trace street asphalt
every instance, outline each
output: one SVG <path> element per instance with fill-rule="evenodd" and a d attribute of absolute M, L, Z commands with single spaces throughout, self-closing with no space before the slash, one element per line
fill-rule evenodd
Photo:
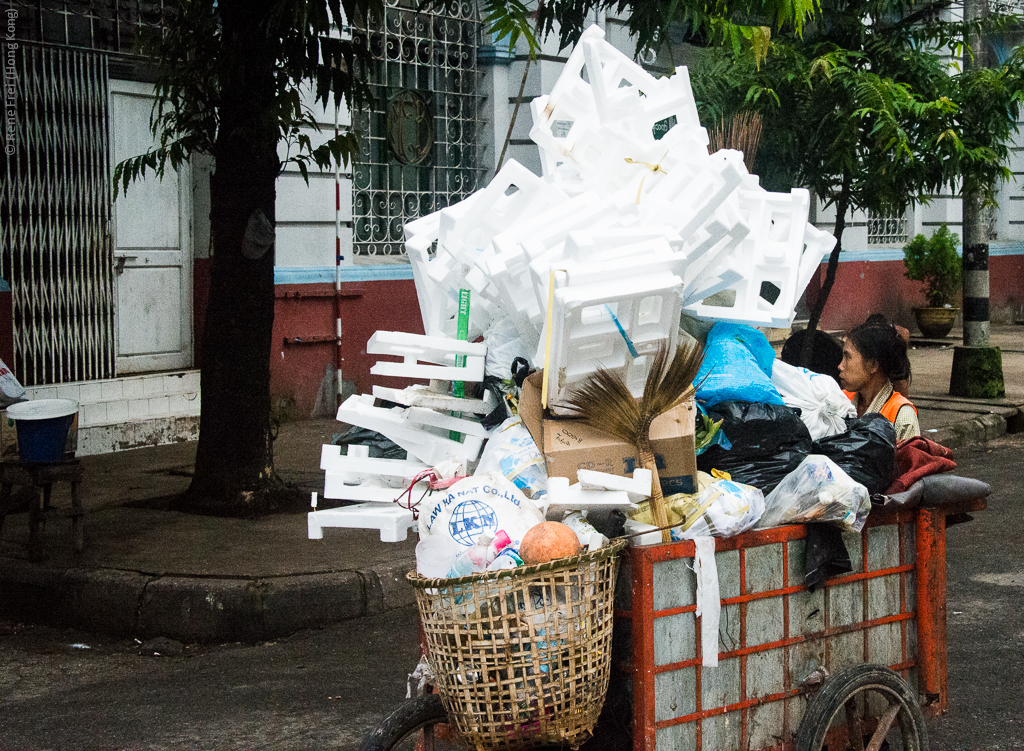
<path fill-rule="evenodd" d="M 45 529 L 43 561 L 28 561 L 28 512 L 8 515 L 0 539 L 0 616 L 140 638 L 166 637 L 189 643 L 255 642 L 412 604 L 414 595 L 403 577 L 414 565 L 414 534 L 402 543 L 382 543 L 374 531 L 327 529 L 322 540 L 308 540 L 304 513 L 276 513 L 256 519 L 219 518 L 171 511 L 168 501 L 188 487 L 196 453 L 194 442 L 81 458 L 87 470 L 83 486 L 85 551 L 73 551 L 70 519 L 50 519 Z M 910 396 L 918 408 L 923 435 L 952 448 L 977 445 L 1024 429 L 1024 326 L 993 326 L 992 343 L 1002 349 L 1006 397 L 999 399 L 961 399 L 947 396 L 956 331 L 944 342 L 911 340 L 912 378 Z M 283 424 L 275 445 L 275 466 L 281 477 L 308 492 L 323 492 L 323 474 L 319 469 L 320 447 L 345 427 L 334 420 L 322 419 Z M 71 506 L 67 486 L 55 486 L 52 505 L 59 508 Z"/>

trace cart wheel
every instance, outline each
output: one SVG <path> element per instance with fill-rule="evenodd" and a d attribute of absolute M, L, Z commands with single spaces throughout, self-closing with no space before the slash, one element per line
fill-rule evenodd
<path fill-rule="evenodd" d="M 842 751 L 847 748 L 856 751 L 925 751 L 927 745 L 925 721 L 914 692 L 898 674 L 888 668 L 863 663 L 843 671 L 828 680 L 810 703 L 795 737 L 795 751 Z"/>
<path fill-rule="evenodd" d="M 359 751 L 455 751 L 465 751 L 465 746 L 453 740 L 448 728 L 448 719 L 439 694 L 427 694 L 417 698 L 407 700 L 382 722 L 364 741 Z"/>

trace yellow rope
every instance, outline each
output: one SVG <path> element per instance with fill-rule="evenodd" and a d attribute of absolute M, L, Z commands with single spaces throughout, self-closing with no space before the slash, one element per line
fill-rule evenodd
<path fill-rule="evenodd" d="M 647 162 L 636 160 L 626 156 L 625 161 L 630 164 L 636 164 L 643 165 L 649 168 L 652 173 L 660 172 L 667 175 L 667 171 L 663 169 L 660 163 L 654 164 Z M 645 174 L 638 187 L 637 195 L 635 201 L 636 205 L 639 205 L 640 200 L 644 183 L 648 175 Z"/>

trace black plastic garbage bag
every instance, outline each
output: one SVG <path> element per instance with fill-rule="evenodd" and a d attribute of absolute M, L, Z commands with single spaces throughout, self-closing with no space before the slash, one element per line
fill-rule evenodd
<path fill-rule="evenodd" d="M 407 459 L 407 452 L 389 439 L 377 432 L 356 426 L 352 426 L 343 433 L 333 435 L 332 444 L 345 446 L 350 445 L 364 445 L 369 446 L 369 458 Z"/>
<path fill-rule="evenodd" d="M 812 453 L 825 455 L 841 467 L 855 481 L 867 487 L 869 494 L 883 493 L 891 484 L 897 475 L 896 456 L 896 434 L 892 423 L 879 413 L 869 413 L 857 418 L 846 418 L 847 432 L 823 438 L 813 443 Z"/>
<path fill-rule="evenodd" d="M 715 421 L 722 420 L 721 429 L 733 447 L 727 450 L 716 444 L 697 457 L 698 469 L 707 472 L 716 469 L 730 474 L 733 481 L 758 487 L 766 496 L 784 477 L 795 469 L 811 451 L 812 439 L 797 410 L 785 406 L 757 402 L 725 401 L 707 409 L 708 416 Z"/>

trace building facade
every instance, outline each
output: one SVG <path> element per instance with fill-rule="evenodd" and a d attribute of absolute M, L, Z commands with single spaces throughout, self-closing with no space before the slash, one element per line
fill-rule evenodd
<path fill-rule="evenodd" d="M 211 252 L 209 225 L 209 159 L 200 156 L 159 182 L 150 176 L 113 201 L 109 182 L 116 163 L 151 148 L 152 71 L 132 51 L 138 30 L 160 23 L 161 2 L 84 2 L 4 1 L 6 15 L 5 72 L 5 172 L 0 197 L 0 275 L 11 289 L 0 293 L 0 355 L 36 398 L 62 396 L 80 401 L 80 452 L 96 453 L 194 438 L 198 433 L 199 377 Z M 275 320 L 271 380 L 274 409 L 281 420 L 332 415 L 340 394 L 370 391 L 366 341 L 376 329 L 423 332 L 410 266 L 404 252 L 402 226 L 407 221 L 457 202 L 487 183 L 504 157 L 540 173 L 539 150 L 529 139 L 531 98 L 551 90 L 569 53 L 548 39 L 536 60 L 494 42 L 484 27 L 477 3 L 470 0 L 423 8 L 417 0 L 387 0 L 384 17 L 368 29 L 343 29 L 365 43 L 375 61 L 366 73 L 374 104 L 354 113 L 308 101 L 322 130 L 308 133 L 315 144 L 350 126 L 362 133 L 361 153 L 349 166 L 303 178 L 290 164 L 278 180 L 276 216 Z M 943 222 L 960 231 L 959 199 L 943 196 L 900 217 L 848 216 L 843 258 L 823 327 L 842 330 L 879 311 L 912 328 L 910 310 L 919 300 L 919 286 L 903 279 L 901 245 L 916 232 L 929 232 Z M 1024 318 L 1024 193 L 1024 147 L 1013 147 L 1014 181 L 1003 186 L 992 230 L 991 277 L 993 321 Z M 634 50 L 623 21 L 597 12 L 593 18 L 613 44 L 632 56 Z M 819 209 L 816 224 L 829 230 L 835 218 Z M 640 61 L 653 70 L 666 69 L 652 53 Z"/>

